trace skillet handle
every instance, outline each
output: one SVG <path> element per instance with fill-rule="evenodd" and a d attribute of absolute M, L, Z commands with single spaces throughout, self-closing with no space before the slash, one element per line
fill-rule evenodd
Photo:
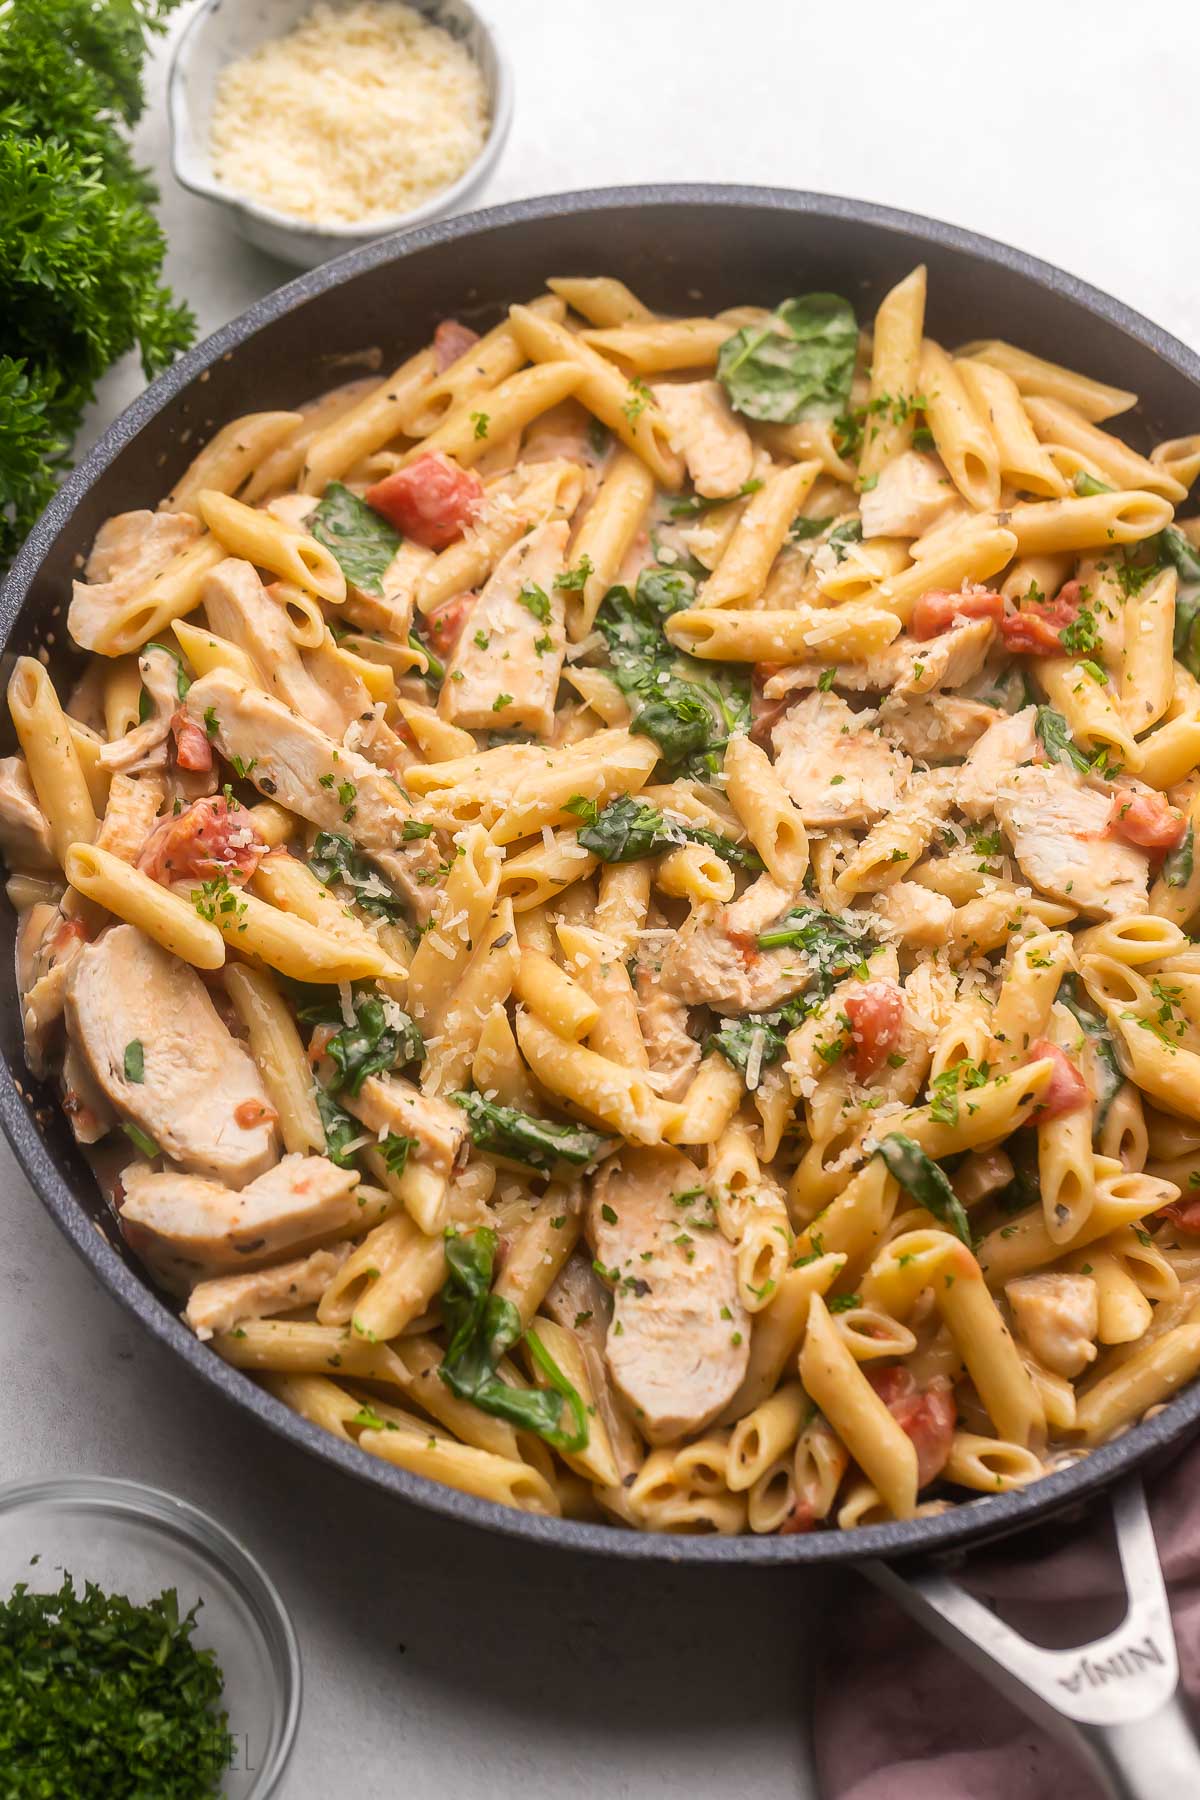
<path fill-rule="evenodd" d="M 963 1657 L 1020 1708 L 1085 1761 L 1111 1800 L 1163 1800 L 1166 1795 L 1200 1794 L 1200 1748 L 1178 1687 L 1178 1661 L 1169 1605 L 1142 1482 L 1135 1474 L 1114 1490 L 1112 1498 L 1116 1539 L 1129 1606 L 1123 1622 L 1107 1636 L 1071 1649 L 1051 1650 L 1029 1643 L 941 1570 L 920 1570 L 910 1575 L 880 1561 L 864 1564 L 864 1573 L 955 1653 Z"/>

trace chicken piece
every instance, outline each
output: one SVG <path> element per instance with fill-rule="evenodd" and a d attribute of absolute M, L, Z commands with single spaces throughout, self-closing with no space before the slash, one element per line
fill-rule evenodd
<path fill-rule="evenodd" d="M 983 666 L 996 634 L 995 624 L 988 618 L 971 619 L 959 617 L 950 630 L 924 641 L 897 639 L 893 645 L 905 643 L 905 667 L 891 687 L 896 698 L 924 694 L 959 687 L 976 675 Z"/>
<path fill-rule="evenodd" d="M 265 1318 L 317 1302 L 351 1252 L 351 1245 L 347 1241 L 259 1271 L 202 1280 L 192 1289 L 183 1317 L 202 1341 L 219 1332 L 230 1331 L 243 1320 Z"/>
<path fill-rule="evenodd" d="M 185 1271 L 256 1268 L 279 1257 L 282 1253 L 344 1231 L 361 1217 L 356 1191 L 358 1172 L 339 1168 L 322 1156 L 288 1155 L 236 1192 L 218 1181 L 176 1171 L 156 1172 L 137 1162 L 123 1172 L 124 1197 L 118 1209 L 129 1246 L 175 1278 Z"/>
<path fill-rule="evenodd" d="M 880 472 L 875 487 L 861 495 L 860 510 L 864 540 L 881 537 L 917 538 L 936 525 L 957 498 L 954 486 L 938 458 L 908 449 L 888 462 Z"/>
<path fill-rule="evenodd" d="M 125 923 L 109 930 L 77 955 L 67 983 L 66 1010 L 68 1032 L 89 1070 L 112 1104 L 182 1167 L 239 1189 L 270 1167 L 277 1155 L 276 1118 L 253 1060 L 225 1026 L 196 971 Z M 127 1052 L 132 1043 L 141 1045 L 140 1070 L 129 1062 Z"/>
<path fill-rule="evenodd" d="M 660 1078 L 655 1084 L 656 1090 L 667 1101 L 681 1100 L 699 1065 L 701 1054 L 700 1044 L 688 1032 L 688 1007 L 664 987 L 660 979 L 662 962 L 676 934 L 665 930 L 659 937 L 640 939 L 636 975 L 638 1015 L 651 1071 Z"/>
<path fill-rule="evenodd" d="M 57 867 L 47 820 L 41 808 L 23 756 L 13 755 L 0 760 L 0 850 L 9 869 L 32 872 L 47 872 Z"/>
<path fill-rule="evenodd" d="M 400 1076 L 367 1076 L 357 1097 L 343 1092 L 340 1102 L 371 1132 L 379 1136 L 391 1133 L 416 1139 L 415 1157 L 448 1180 L 466 1157 L 468 1130 L 466 1115 L 460 1108 L 434 1096 L 428 1095 Z"/>
<path fill-rule="evenodd" d="M 994 812 L 1012 847 L 1013 854 L 1026 879 L 1041 893 L 1096 918 L 1118 918 L 1130 912 L 1146 912 L 1149 860 L 1144 851 L 1104 835 L 1112 805 L 1109 795 L 1086 786 L 1074 772 L 1057 763 L 1025 766 L 1008 775 L 996 796 Z"/>
<path fill-rule="evenodd" d="M 438 701 L 439 714 L 447 721 L 470 730 L 524 730 L 541 739 L 549 739 L 554 727 L 554 708 L 565 652 L 564 602 L 554 583 L 563 570 L 569 525 L 561 519 L 536 527 L 503 556 L 483 588 L 453 650 Z"/>
<path fill-rule="evenodd" d="M 289 493 L 276 496 L 266 502 L 264 509 L 268 514 L 290 529 L 307 532 L 309 519 L 320 505 L 320 496 L 298 493 Z"/>
<path fill-rule="evenodd" d="M 591 1381 L 596 1409 L 608 1433 L 621 1481 L 636 1474 L 645 1459 L 645 1449 L 626 1402 L 610 1381 L 604 1352 L 606 1335 L 611 1323 L 613 1306 L 611 1294 L 594 1270 L 591 1259 L 580 1248 L 569 1258 L 546 1295 L 542 1310 L 565 1329 L 572 1331 L 579 1343 Z"/>
<path fill-rule="evenodd" d="M 68 976 L 86 941 L 86 929 L 79 919 L 65 916 L 60 904 L 37 903 L 19 917 L 16 950 L 17 983 L 20 992 L 26 1059 L 31 1072 L 43 1079 L 49 1072 L 50 1052 L 57 1034 L 56 1028 L 64 1013 Z"/>
<path fill-rule="evenodd" d="M 882 927 L 879 937 L 913 948 L 936 948 L 949 942 L 955 908 L 950 898 L 916 882 L 900 880 L 872 898 L 873 910 Z"/>
<path fill-rule="evenodd" d="M 745 426 L 733 413 L 721 384 L 714 379 L 682 383 L 661 382 L 653 385 L 654 398 L 667 421 L 672 446 L 683 455 L 687 471 L 698 494 L 710 499 L 736 495 L 753 474 L 756 449 Z"/>
<path fill-rule="evenodd" d="M 702 1198 L 694 1202 L 706 1228 L 689 1232 L 689 1204 L 678 1205 L 678 1197 L 701 1187 L 695 1165 L 679 1150 L 626 1150 L 603 1167 L 594 1182 L 586 1227 L 603 1277 L 613 1288 L 613 1315 L 604 1351 L 613 1382 L 633 1408 L 638 1427 L 652 1444 L 662 1444 L 703 1429 L 729 1402 L 747 1370 L 751 1329 L 738 1294 L 733 1248 L 720 1232 L 712 1231 Z"/>
<path fill-rule="evenodd" d="M 136 863 L 152 830 L 165 795 L 165 785 L 161 778 L 151 775 L 133 776 L 118 772 L 112 778 L 105 813 L 96 842 L 98 847 L 130 863 Z"/>
<path fill-rule="evenodd" d="M 190 719 L 204 727 L 207 718 L 213 744 L 228 761 L 237 756 L 254 786 L 265 796 L 324 830 L 346 835 L 366 850 L 399 848 L 410 808 L 397 782 L 358 753 L 348 749 L 282 703 L 225 669 L 216 669 L 191 685 L 185 704 Z"/>
<path fill-rule="evenodd" d="M 128 773 L 138 770 L 156 770 L 165 767 L 167 760 L 167 744 L 172 720 L 179 708 L 179 664 L 168 650 L 150 643 L 139 654 L 138 663 L 145 695 L 149 696 L 152 709 L 148 717 L 121 737 L 105 744 L 99 752 L 99 763 L 107 771 Z"/>
<path fill-rule="evenodd" d="M 902 633 L 890 645 L 859 662 L 834 664 L 834 687 L 852 692 L 889 693 L 898 700 L 962 686 L 982 670 L 996 633 L 991 620 L 959 618 L 949 631 L 923 641 Z M 815 663 L 788 665 L 767 679 L 762 690 L 766 699 L 777 699 L 797 689 L 815 688 L 830 665 Z"/>
<path fill-rule="evenodd" d="M 116 1125 L 116 1117 L 103 1092 L 74 1044 L 67 1043 L 62 1070 L 62 1106 L 77 1142 L 83 1145 L 92 1145 L 105 1137 Z"/>
<path fill-rule="evenodd" d="M 213 569 L 200 593 L 211 630 L 241 647 L 251 658 L 267 691 L 323 732 L 340 741 L 350 720 L 371 707 L 365 688 L 351 697 L 328 692 L 310 673 L 292 635 L 284 607 L 264 587 L 251 563 L 230 557 Z"/>
<path fill-rule="evenodd" d="M 793 897 L 764 874 L 731 905 L 694 911 L 679 932 L 673 935 L 663 957 L 658 978 L 664 990 L 686 1004 L 708 1004 L 719 1012 L 737 1015 L 771 1010 L 812 984 L 813 970 L 804 952 L 793 949 L 759 950 L 757 936 L 786 911 Z"/>
<path fill-rule="evenodd" d="M 880 734 L 866 727 L 862 714 L 855 714 L 839 695 L 816 692 L 794 705 L 775 725 L 771 734 L 775 757 L 775 769 L 798 808 L 806 827 L 820 828 L 871 823 L 895 807 L 900 787 L 912 769 L 909 759 Z"/>
<path fill-rule="evenodd" d="M 993 714 L 993 722 L 970 751 L 958 778 L 956 802 L 961 811 L 976 821 L 993 812 L 1000 787 L 1016 768 L 1031 761 L 1037 752 L 1036 707 L 1030 706 L 1013 715 Z"/>
<path fill-rule="evenodd" d="M 188 512 L 166 513 L 138 510 L 116 515 L 105 522 L 96 537 L 85 570 L 85 581 L 73 582 L 73 594 L 68 613 L 68 629 L 73 640 L 83 649 L 94 649 L 100 631 L 110 622 L 114 610 L 140 589 L 155 579 L 172 559 L 190 546 L 203 531 L 200 520 Z"/>
<path fill-rule="evenodd" d="M 1090 1276 L 1061 1273 L 1045 1273 L 1022 1277 L 1006 1284 L 1005 1290 L 1017 1334 L 1040 1364 L 1059 1376 L 1073 1380 L 1097 1357 L 1096 1340 L 1099 1328 L 1098 1285 Z"/>
<path fill-rule="evenodd" d="M 913 758 L 931 764 L 961 760 L 996 720 L 995 708 L 951 694 L 936 693 L 926 698 L 898 700 L 889 698 L 879 708 L 879 724 L 887 739 Z"/>

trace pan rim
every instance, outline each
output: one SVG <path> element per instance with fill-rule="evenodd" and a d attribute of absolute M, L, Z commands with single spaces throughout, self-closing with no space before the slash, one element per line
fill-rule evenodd
<path fill-rule="evenodd" d="M 677 1565 L 748 1566 L 828 1564 L 953 1552 L 1027 1528 L 1100 1493 L 1110 1480 L 1180 1446 L 1200 1422 L 1200 1378 L 1182 1391 L 1161 1412 L 1066 1468 L 1017 1491 L 962 1502 L 940 1515 L 840 1531 L 786 1536 L 681 1537 L 521 1513 L 393 1467 L 311 1424 L 207 1349 L 102 1236 L 42 1138 L 31 1103 L 21 1086 L 24 1070 L 0 1057 L 0 1124 L 39 1199 L 106 1289 L 210 1387 L 275 1433 L 337 1470 L 442 1518 L 562 1550 Z M 542 219 L 650 207 L 786 212 L 851 224 L 963 253 L 986 265 L 1004 267 L 1123 332 L 1200 390 L 1200 358 L 1177 338 L 1113 297 L 1049 262 L 963 227 L 866 201 L 799 190 L 729 184 L 648 184 L 577 190 L 519 200 L 397 232 L 294 278 L 222 326 L 155 379 L 112 423 L 64 483 L 19 552 L 0 593 L 0 653 L 6 649 L 37 570 L 78 504 L 142 427 L 221 359 L 317 295 L 431 247 Z"/>

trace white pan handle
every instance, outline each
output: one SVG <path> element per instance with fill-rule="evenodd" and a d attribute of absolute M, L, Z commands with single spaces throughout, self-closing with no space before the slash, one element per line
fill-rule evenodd
<path fill-rule="evenodd" d="M 1117 1544 L 1128 1598 L 1128 1612 L 1118 1628 L 1103 1638 L 1071 1649 L 1051 1650 L 1029 1643 L 943 1572 L 923 1570 L 910 1573 L 880 1562 L 866 1562 L 862 1571 L 950 1649 L 967 1660 L 1014 1703 L 1087 1762 L 1111 1800 L 1167 1800 L 1168 1796 L 1200 1795 L 1200 1749 L 1178 1688 L 1178 1659 L 1169 1606 L 1141 1479 L 1135 1474 L 1114 1490 L 1112 1500 Z"/>

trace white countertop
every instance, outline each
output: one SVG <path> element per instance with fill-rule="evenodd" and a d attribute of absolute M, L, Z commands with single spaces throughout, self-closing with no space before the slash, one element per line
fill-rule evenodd
<path fill-rule="evenodd" d="M 399 1510 L 276 1443 L 201 1388 L 91 1280 L 0 1145 L 0 1468 L 5 1480 L 74 1472 L 118 1474 L 163 1486 L 212 1511 L 263 1557 L 293 1609 L 305 1661 L 305 1708 L 288 1800 L 352 1794 L 360 1800 L 443 1800 L 447 1793 L 545 1800 L 574 1796 L 764 1800 L 810 1791 L 801 1718 L 806 1629 L 821 1594 L 799 1574 L 655 1572 L 543 1556 Z M 487 0 L 517 69 L 513 136 L 480 205 L 567 187 L 672 179 L 761 182 L 860 196 L 953 221 L 1033 251 L 1111 291 L 1192 344 L 1200 346 L 1200 234 L 1195 217 L 1195 70 L 1200 64 L 1200 11 L 1191 0 L 1163 0 L 1138 12 L 1120 0 L 963 5 L 962 0 L 870 0 L 834 11 L 777 0 L 740 10 L 718 0 Z M 168 172 L 160 53 L 138 148 L 161 173 L 169 278 L 209 331 L 291 274 L 234 237 L 224 217 L 176 188 Z M 88 436 L 112 419 L 143 384 L 133 364 L 106 379 Z"/>

